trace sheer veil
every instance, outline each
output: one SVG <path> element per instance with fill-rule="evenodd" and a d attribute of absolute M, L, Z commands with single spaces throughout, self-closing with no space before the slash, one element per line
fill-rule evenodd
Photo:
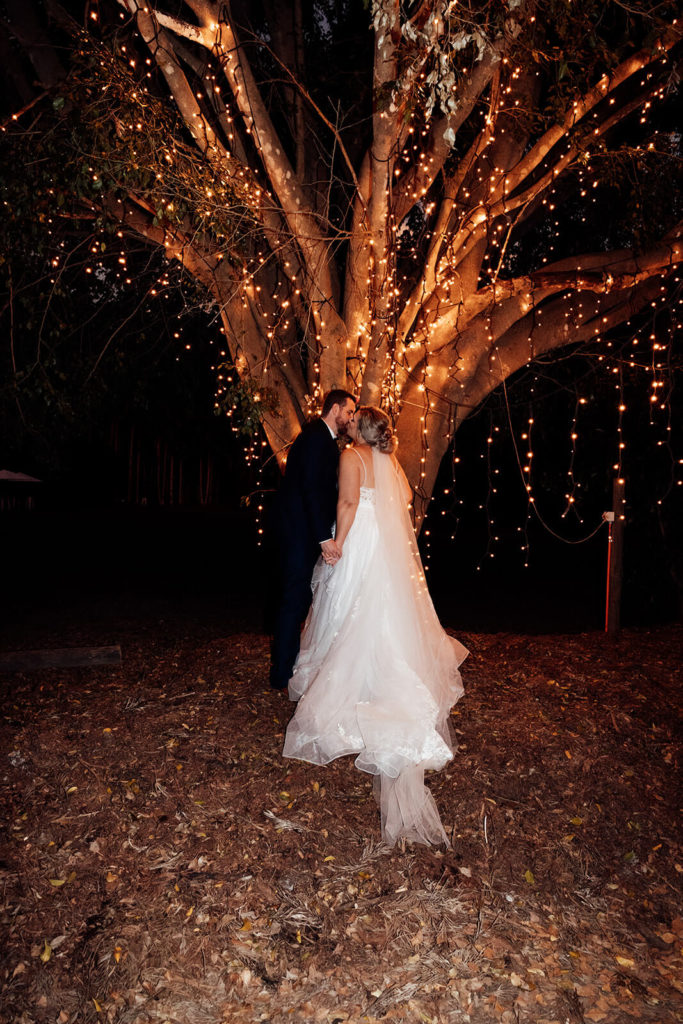
<path fill-rule="evenodd" d="M 424 784 L 424 769 L 439 769 L 452 757 L 454 747 L 449 726 L 449 711 L 464 692 L 458 668 L 469 652 L 459 642 L 444 631 L 437 617 L 427 586 L 408 507 L 410 488 L 398 461 L 373 449 L 376 505 L 379 528 L 378 553 L 382 572 L 387 582 L 392 621 L 391 632 L 401 661 L 412 674 L 418 693 L 412 692 L 409 713 L 420 718 L 422 728 L 432 734 L 433 742 L 422 752 L 427 755 L 417 763 L 407 757 L 402 763 L 367 766 L 376 775 L 375 792 L 380 804 L 383 837 L 391 845 L 400 837 L 433 844 L 448 843 L 433 797 Z M 395 694 L 400 700 L 400 686 Z"/>

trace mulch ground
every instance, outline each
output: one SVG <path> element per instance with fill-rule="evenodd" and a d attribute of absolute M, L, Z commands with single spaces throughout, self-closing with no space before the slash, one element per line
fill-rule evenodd
<path fill-rule="evenodd" d="M 279 754 L 292 705 L 267 689 L 267 640 L 259 632 L 212 636 L 188 622 L 182 636 L 123 626 L 121 668 L 54 670 L 5 676 L 0 783 L 6 830 L 2 852 L 1 1020 L 14 1024 L 92 1022 L 185 1024 L 392 1021 L 566 1024 L 676 1021 L 681 1010 L 683 925 L 678 895 L 683 867 L 677 842 L 676 746 L 677 685 L 683 636 L 680 626 L 625 632 L 612 642 L 598 633 L 571 636 L 461 635 L 472 652 L 462 671 L 467 692 L 451 719 L 461 748 L 448 768 L 428 779 L 453 845 L 444 853 L 418 846 L 389 851 L 381 845 L 371 782 L 346 759 L 324 769 L 283 760 Z"/>

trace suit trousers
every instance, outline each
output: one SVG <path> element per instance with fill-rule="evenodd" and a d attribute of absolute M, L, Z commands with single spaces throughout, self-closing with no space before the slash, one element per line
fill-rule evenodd
<path fill-rule="evenodd" d="M 294 665 L 299 652 L 301 627 L 309 611 L 312 599 L 311 582 L 314 566 L 320 554 L 320 545 L 311 545 L 309 538 L 294 538 L 290 536 L 278 543 L 278 592 L 273 621 L 273 634 L 271 650 L 270 685 L 277 689 L 285 689 L 293 672 Z"/>

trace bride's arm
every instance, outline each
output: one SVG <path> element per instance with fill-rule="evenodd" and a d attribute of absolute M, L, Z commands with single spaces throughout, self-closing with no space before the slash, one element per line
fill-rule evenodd
<path fill-rule="evenodd" d="M 352 451 L 348 449 L 341 453 L 339 473 L 339 491 L 337 507 L 336 529 L 335 540 L 341 549 L 352 524 L 354 520 L 360 497 L 360 491 L 361 467 L 359 457 Z"/>

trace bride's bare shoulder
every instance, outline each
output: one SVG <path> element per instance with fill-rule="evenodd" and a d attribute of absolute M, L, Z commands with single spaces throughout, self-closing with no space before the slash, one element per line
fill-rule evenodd
<path fill-rule="evenodd" d="M 367 457 L 367 453 L 370 453 L 370 449 L 368 445 L 361 445 L 351 444 L 344 448 L 341 453 L 341 458 L 360 458 L 362 459 Z"/>
<path fill-rule="evenodd" d="M 348 471 L 352 469 L 357 470 L 359 474 L 361 471 L 363 460 L 355 446 L 350 445 L 342 450 L 340 457 L 340 470 Z"/>

